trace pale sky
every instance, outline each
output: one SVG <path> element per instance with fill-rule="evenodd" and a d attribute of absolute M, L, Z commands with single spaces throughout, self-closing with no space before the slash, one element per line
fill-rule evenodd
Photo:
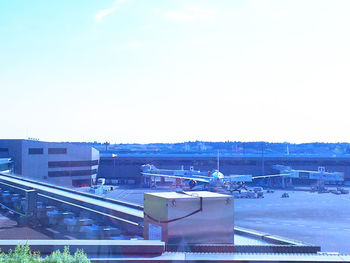
<path fill-rule="evenodd" d="M 223 141 L 242 141 L 263 140 L 277 142 L 350 141 L 349 93 L 350 87 L 350 1 L 293 0 L 287 1 L 234 1 L 230 0 L 166 1 L 121 0 L 117 1 L 23 1 L 0 1 L 0 138 L 23 138 L 32 137 L 50 141 L 108 141 L 115 143 L 140 142 L 178 142 L 192 140 Z"/>

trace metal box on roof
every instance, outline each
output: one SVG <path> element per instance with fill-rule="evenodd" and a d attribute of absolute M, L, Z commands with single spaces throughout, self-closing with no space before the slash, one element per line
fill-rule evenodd
<path fill-rule="evenodd" d="M 194 191 L 192 192 L 170 192 L 144 193 L 144 238 L 147 239 L 161 240 L 173 244 L 189 244 L 193 243 L 202 244 L 234 244 L 234 217 L 233 196 L 203 191 Z"/>

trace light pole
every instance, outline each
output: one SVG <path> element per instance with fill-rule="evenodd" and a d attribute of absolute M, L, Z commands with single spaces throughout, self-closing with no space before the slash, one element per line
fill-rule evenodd
<path fill-rule="evenodd" d="M 265 142 L 262 142 L 261 152 L 262 160 L 262 175 L 265 175 L 264 159 L 264 154 Z"/>
<path fill-rule="evenodd" d="M 106 148 L 105 149 L 106 152 L 108 150 L 108 146 L 111 144 L 109 142 L 105 142 L 104 144 Z"/>

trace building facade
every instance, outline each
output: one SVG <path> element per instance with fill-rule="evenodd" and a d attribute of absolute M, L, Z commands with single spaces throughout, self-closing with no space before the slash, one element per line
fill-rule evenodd
<path fill-rule="evenodd" d="M 99 151 L 90 146 L 70 143 L 62 143 L 48 142 L 29 140 L 14 140 L 0 140 L 0 158 L 11 158 L 13 162 L 13 169 L 14 173 L 25 177 L 58 185 L 73 187 L 84 186 L 89 186 L 95 183 L 99 161 Z"/>

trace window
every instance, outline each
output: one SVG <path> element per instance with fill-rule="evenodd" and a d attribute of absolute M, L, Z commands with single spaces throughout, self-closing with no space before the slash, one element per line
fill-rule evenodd
<path fill-rule="evenodd" d="M 93 160 L 89 161 L 56 161 L 48 162 L 48 166 L 49 168 L 62 167 L 74 167 L 91 166 L 98 165 L 98 160 Z"/>
<path fill-rule="evenodd" d="M 48 148 L 48 154 L 67 154 L 67 148 Z"/>
<path fill-rule="evenodd" d="M 56 177 L 73 176 L 83 176 L 95 174 L 97 173 L 97 169 L 94 169 L 90 170 L 82 170 L 64 171 L 49 171 L 48 173 L 48 177 Z"/>
<path fill-rule="evenodd" d="M 32 155 L 39 154 L 43 154 L 43 148 L 29 148 L 28 150 L 28 154 Z"/>

